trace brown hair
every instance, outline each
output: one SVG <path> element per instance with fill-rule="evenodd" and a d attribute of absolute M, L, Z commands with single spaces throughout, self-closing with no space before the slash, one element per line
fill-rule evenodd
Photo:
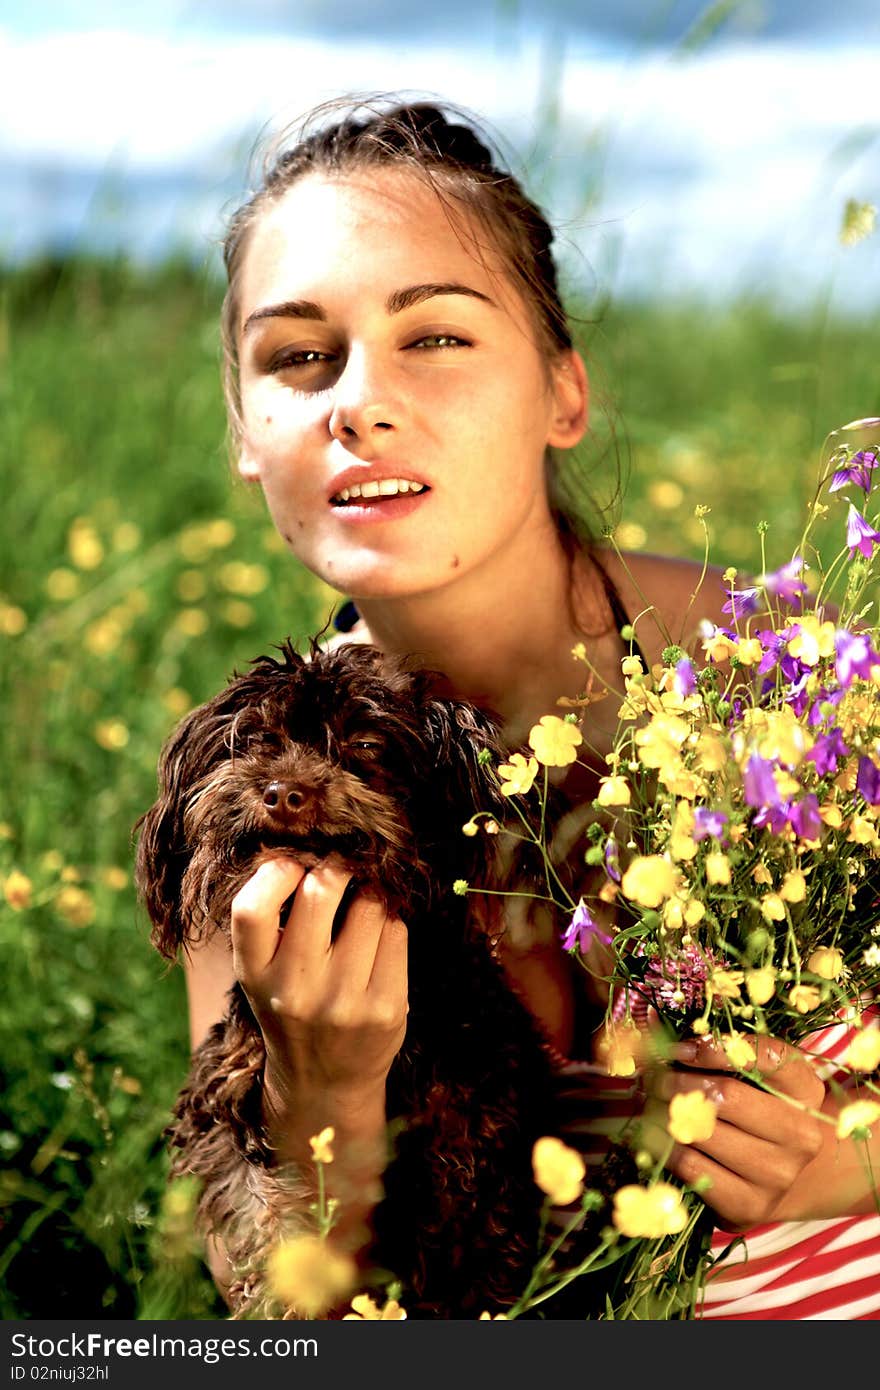
<path fill-rule="evenodd" d="M 530 315 L 538 344 L 548 362 L 573 345 L 567 314 L 561 300 L 552 248 L 555 235 L 542 210 L 526 195 L 517 179 L 508 171 L 477 120 L 458 106 L 422 101 L 404 103 L 396 96 L 339 99 L 317 106 L 266 150 L 257 189 L 230 219 L 222 248 L 228 283 L 221 318 L 224 390 L 233 445 L 239 446 L 242 432 L 238 359 L 239 277 L 251 230 L 265 208 L 281 198 L 301 177 L 313 172 L 333 175 L 383 165 L 405 170 L 429 182 L 458 229 L 454 203 L 501 254 L 503 262 Z M 582 477 L 565 476 L 552 449 L 547 450 L 548 489 L 559 532 L 565 541 L 591 539 L 585 511 L 595 509 Z"/>

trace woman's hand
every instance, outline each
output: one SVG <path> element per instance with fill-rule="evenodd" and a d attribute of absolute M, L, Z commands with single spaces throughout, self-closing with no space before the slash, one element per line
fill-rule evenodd
<path fill-rule="evenodd" d="M 701 1193 L 725 1230 L 743 1230 L 771 1220 L 802 1218 L 811 1213 L 791 1211 L 790 1193 L 806 1169 L 822 1151 L 827 1125 L 815 1115 L 822 1110 L 826 1089 L 803 1052 L 774 1038 L 759 1037 L 751 1039 L 757 1053 L 757 1067 L 775 1095 L 730 1074 L 734 1069 L 723 1049 L 708 1039 L 678 1044 L 672 1055 L 680 1069 L 663 1068 L 649 1076 L 649 1098 L 645 1119 L 666 1127 L 668 1101 L 678 1092 L 700 1091 L 717 1105 L 717 1123 L 711 1138 L 692 1145 L 675 1144 L 665 1165 L 672 1174 L 692 1186 L 707 1178 L 710 1185 Z"/>
<path fill-rule="evenodd" d="M 378 901 L 362 893 L 353 898 L 335 940 L 332 924 L 352 875 L 328 859 L 309 870 L 291 859 L 273 858 L 263 862 L 232 901 L 232 942 L 235 973 L 251 1004 L 264 1037 L 267 1054 L 265 1081 L 267 1111 L 279 1117 L 304 1110 L 316 1116 L 305 1125 L 312 1133 L 337 1119 L 337 1110 L 350 1114 L 354 1123 L 359 1112 L 375 1108 L 380 1093 L 384 1112 L 384 1084 L 405 1035 L 407 1010 L 407 931 L 401 920 L 389 918 Z M 293 894 L 286 921 L 280 915 Z"/>

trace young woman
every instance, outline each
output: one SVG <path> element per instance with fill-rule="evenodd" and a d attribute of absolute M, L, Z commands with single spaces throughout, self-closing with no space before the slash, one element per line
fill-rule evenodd
<path fill-rule="evenodd" d="M 511 748 L 523 742 L 531 725 L 582 684 L 571 648 L 586 641 L 599 681 L 621 691 L 622 625 L 652 604 L 636 633 L 647 663 L 655 662 L 670 636 L 687 644 L 701 615 L 720 622 L 721 584 L 708 583 L 692 606 L 699 571 L 689 562 L 633 553 L 624 563 L 587 540 L 583 520 L 561 506 L 560 469 L 588 428 L 588 379 L 558 295 L 548 223 L 467 120 L 432 105 L 383 103 L 329 114 L 276 159 L 259 190 L 231 221 L 225 249 L 229 286 L 224 311 L 227 395 L 240 476 L 261 487 L 274 522 L 296 559 L 356 604 L 356 620 L 342 638 L 417 657 L 447 674 L 457 694 L 500 712 Z M 336 1157 L 327 1174 L 341 1208 L 331 1239 L 358 1250 L 381 1183 L 385 1081 L 406 1028 L 406 922 L 386 919 L 374 903 L 356 898 L 331 949 L 329 933 L 347 878 L 329 861 L 312 870 L 276 858 L 260 867 L 233 904 L 232 954 L 218 937 L 186 960 L 193 1045 L 223 1012 L 226 990 L 237 977 L 250 1000 L 266 1042 L 264 1115 L 280 1164 L 309 1162 L 309 1137 L 333 1125 Z M 676 1089 L 705 1088 L 719 1103 L 720 1122 L 710 1141 L 674 1149 L 668 1169 L 688 1183 L 707 1175 L 722 1248 L 732 1231 L 745 1231 L 751 1258 L 714 1278 L 704 1316 L 801 1318 L 817 1314 L 816 1289 L 829 1292 L 818 1316 L 880 1318 L 880 1220 L 854 1144 L 842 1143 L 809 1112 L 833 1105 L 813 1065 L 798 1050 L 760 1038 L 758 1063 L 773 1071 L 776 1097 L 732 1078 L 725 1058 L 704 1042 L 655 1083 L 664 1103 Z M 503 955 L 510 978 L 572 1068 L 590 1060 L 591 1035 L 600 1015 L 586 975 L 554 941 L 512 938 Z M 582 726 L 598 762 L 610 750 L 616 700 L 589 706 Z M 577 766 L 565 786 L 573 801 L 592 796 L 596 773 Z M 279 911 L 293 894 L 286 931 L 278 938 Z M 222 1288 L 224 1255 L 217 1244 L 212 1264 Z"/>

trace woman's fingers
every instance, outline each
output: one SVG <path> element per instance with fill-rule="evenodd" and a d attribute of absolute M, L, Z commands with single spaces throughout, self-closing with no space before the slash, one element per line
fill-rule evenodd
<path fill-rule="evenodd" d="M 276 999 L 297 999 L 300 1007 L 320 1007 L 320 1000 L 338 1006 L 344 998 L 354 1002 L 368 993 L 400 1013 L 405 1011 L 407 983 L 407 933 L 403 922 L 390 918 L 379 900 L 363 892 L 355 895 L 344 910 L 343 921 L 337 920 L 353 874 L 330 859 L 307 871 L 293 860 L 273 859 L 263 863 L 235 897 L 232 908 L 232 937 L 236 974 L 246 987 L 257 988 L 261 978 Z M 279 917 L 289 897 L 293 897 L 284 922 Z"/>
<path fill-rule="evenodd" d="M 236 895 L 231 906 L 231 935 L 235 973 L 242 982 L 258 977 L 272 961 L 278 948 L 282 909 L 286 901 L 299 888 L 306 873 L 303 865 L 289 858 L 273 857 L 262 862 Z"/>
<path fill-rule="evenodd" d="M 731 1225 L 742 1226 L 770 1219 L 782 1198 L 822 1146 L 822 1121 L 818 1116 L 826 1091 L 808 1059 L 797 1049 L 774 1038 L 753 1038 L 757 1070 L 770 1089 L 730 1074 L 735 1069 L 723 1050 L 705 1041 L 676 1048 L 678 1068 L 658 1070 L 650 1079 L 651 1098 L 646 1112 L 652 1153 L 661 1131 L 669 1147 L 670 1103 L 677 1094 L 701 1093 L 715 1105 L 717 1118 L 711 1135 L 688 1144 L 676 1142 L 664 1160 L 670 1171 L 690 1185 L 709 1179 L 706 1202 Z"/>

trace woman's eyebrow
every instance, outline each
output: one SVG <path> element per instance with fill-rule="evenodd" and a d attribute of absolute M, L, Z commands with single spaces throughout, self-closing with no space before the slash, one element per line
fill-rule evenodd
<path fill-rule="evenodd" d="M 390 314 L 396 314 L 427 299 L 443 295 L 463 295 L 477 299 L 493 307 L 497 307 L 490 297 L 477 289 L 458 282 L 432 282 L 411 286 L 392 292 L 386 300 L 386 311 Z M 302 300 L 290 300 L 257 309 L 248 316 L 243 327 L 244 334 L 256 322 L 269 318 L 295 318 L 322 322 L 327 320 L 326 311 L 314 301 Z"/>

